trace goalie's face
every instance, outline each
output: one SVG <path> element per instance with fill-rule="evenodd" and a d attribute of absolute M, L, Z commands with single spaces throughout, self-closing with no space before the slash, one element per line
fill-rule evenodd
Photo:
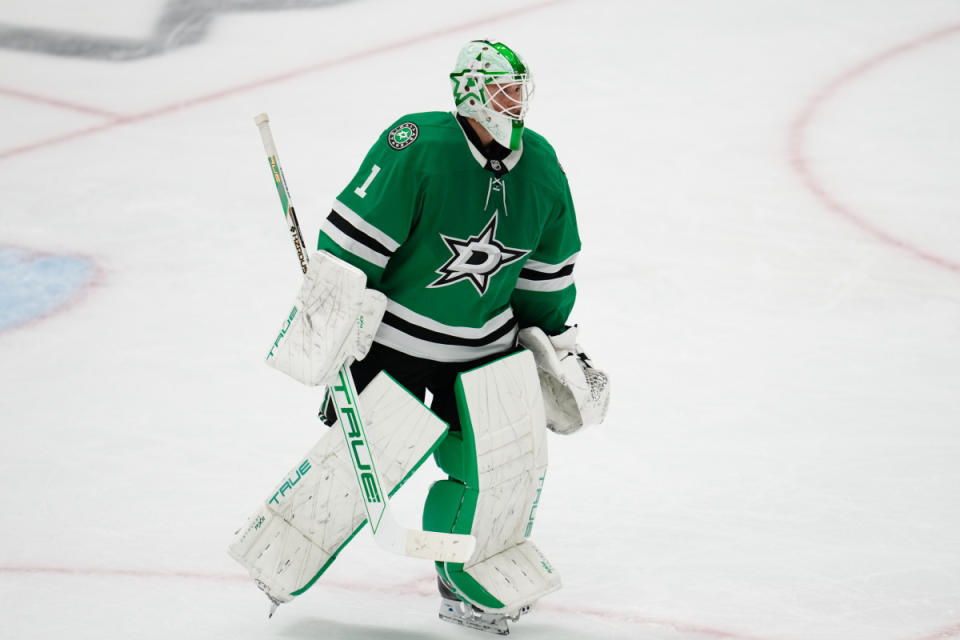
<path fill-rule="evenodd" d="M 486 84 L 486 89 L 488 96 L 488 107 L 499 113 L 501 113 L 514 120 L 523 120 L 526 111 L 528 91 L 523 80 L 505 82 L 491 83 Z"/>

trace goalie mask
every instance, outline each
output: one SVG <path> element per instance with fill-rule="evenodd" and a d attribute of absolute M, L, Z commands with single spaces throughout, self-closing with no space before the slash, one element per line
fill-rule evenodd
<path fill-rule="evenodd" d="M 478 39 L 467 44 L 459 53 L 454 71 L 450 75 L 457 112 L 478 122 L 489 132 L 498 143 L 513 150 L 520 148 L 525 116 L 529 99 L 533 92 L 533 84 L 531 76 L 521 57 L 506 45 Z"/>

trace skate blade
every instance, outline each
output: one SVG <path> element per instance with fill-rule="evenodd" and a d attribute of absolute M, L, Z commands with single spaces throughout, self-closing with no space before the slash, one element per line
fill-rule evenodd
<path fill-rule="evenodd" d="M 504 636 L 509 635 L 510 631 L 505 620 L 500 621 L 500 624 L 485 621 L 473 618 L 462 618 L 458 616 L 450 615 L 445 615 L 442 611 L 438 616 L 443 621 L 457 624 L 472 629 Z"/>

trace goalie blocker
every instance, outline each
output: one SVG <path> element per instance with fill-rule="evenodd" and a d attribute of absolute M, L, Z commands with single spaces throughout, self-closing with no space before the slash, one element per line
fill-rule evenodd
<path fill-rule="evenodd" d="M 290 313 L 282 325 L 266 358 L 267 364 L 308 386 L 326 385 L 336 381 L 339 368 L 353 359 L 361 360 L 366 356 L 385 310 L 386 298 L 381 292 L 365 288 L 366 276 L 361 270 L 323 251 L 317 251 L 310 255 L 309 267 Z"/>

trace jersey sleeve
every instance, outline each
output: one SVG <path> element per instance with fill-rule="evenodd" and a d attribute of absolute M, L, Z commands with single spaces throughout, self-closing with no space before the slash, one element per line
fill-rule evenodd
<path fill-rule="evenodd" d="M 520 327 L 537 326 L 549 334 L 556 334 L 562 331 L 574 305 L 576 294 L 573 271 L 581 246 L 574 208 L 566 176 L 560 172 L 560 195 L 557 205 L 546 223 L 538 245 L 524 265 L 519 277 L 511 302 Z"/>
<path fill-rule="evenodd" d="M 397 126 L 383 133 L 368 153 L 354 177 L 334 201 L 331 211 L 320 227 L 317 249 L 327 251 L 364 271 L 367 276 L 369 288 L 378 288 L 384 270 L 391 257 L 408 236 L 415 215 L 418 198 L 419 183 L 416 177 L 414 149 L 397 149 L 387 141 Z"/>

